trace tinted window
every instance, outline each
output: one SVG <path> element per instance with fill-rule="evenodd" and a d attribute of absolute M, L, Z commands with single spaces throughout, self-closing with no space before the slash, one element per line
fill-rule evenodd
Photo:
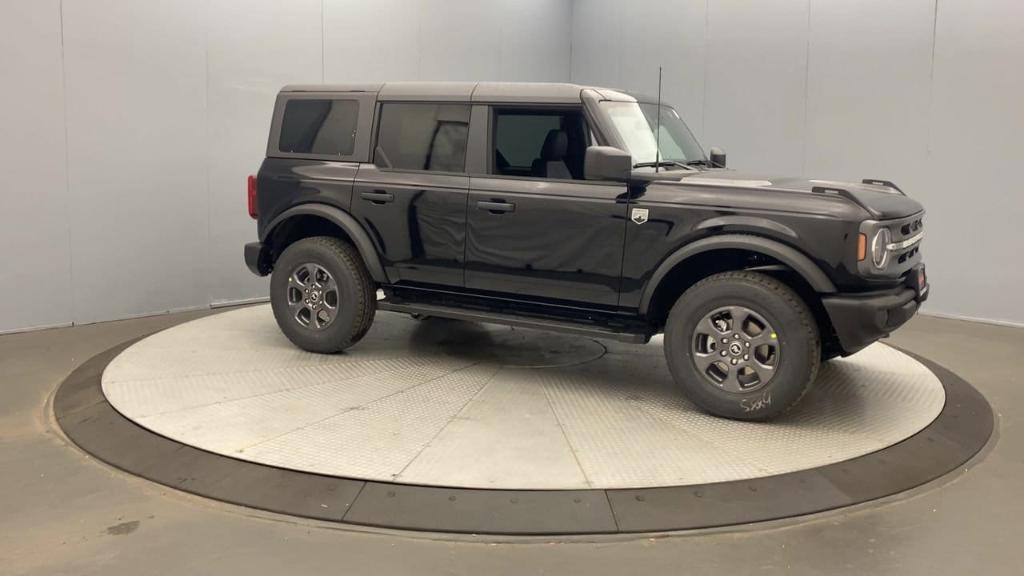
<path fill-rule="evenodd" d="M 298 99 L 287 102 L 283 119 L 279 141 L 279 151 L 289 153 L 347 156 L 353 154 L 359 110 L 359 103 L 353 100 L 327 100 Z"/>
<path fill-rule="evenodd" d="M 505 175 L 560 179 L 583 179 L 583 160 L 588 142 L 583 114 L 578 110 L 556 109 L 496 109 L 494 127 L 493 173 Z"/>
<path fill-rule="evenodd" d="M 378 166 L 403 169 L 457 172 L 464 172 L 470 113 L 470 106 L 461 104 L 387 103 L 382 106 L 375 162 Z"/>

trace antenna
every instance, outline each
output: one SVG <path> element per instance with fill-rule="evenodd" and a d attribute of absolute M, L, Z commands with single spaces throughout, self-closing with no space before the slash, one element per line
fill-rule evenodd
<path fill-rule="evenodd" d="M 655 173 L 659 172 L 660 162 L 660 128 L 661 106 L 662 74 L 662 67 L 659 65 L 658 72 L 658 89 L 656 115 L 657 113 L 656 122 L 656 146 L 655 169 Z"/>

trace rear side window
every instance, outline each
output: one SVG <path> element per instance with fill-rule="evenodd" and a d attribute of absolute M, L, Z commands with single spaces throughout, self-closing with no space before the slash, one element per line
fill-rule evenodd
<path fill-rule="evenodd" d="M 359 111 L 359 103 L 354 100 L 339 100 L 295 99 L 287 102 L 284 112 L 279 141 L 279 151 L 288 153 L 347 156 L 353 154 Z"/>
<path fill-rule="evenodd" d="M 376 152 L 374 161 L 378 166 L 398 169 L 455 172 L 464 172 L 470 117 L 470 106 L 461 104 L 405 103 L 387 103 L 382 105 Z"/>

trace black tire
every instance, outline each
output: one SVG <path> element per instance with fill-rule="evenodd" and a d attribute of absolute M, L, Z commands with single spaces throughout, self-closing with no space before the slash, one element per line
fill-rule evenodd
<path fill-rule="evenodd" d="M 822 355 L 818 328 L 811 311 L 798 294 L 783 283 L 767 275 L 751 272 L 727 272 L 711 276 L 690 287 L 677 301 L 669 313 L 664 336 L 665 354 L 671 374 L 688 398 L 701 409 L 712 414 L 738 420 L 766 420 L 781 415 L 797 404 L 810 388 L 818 372 Z M 772 375 L 762 384 L 748 392 L 726 390 L 716 384 L 708 374 L 699 369 L 695 360 L 699 323 L 717 310 L 731 306 L 746 308 L 766 320 L 777 336 L 778 354 Z M 714 354 L 727 354 L 725 349 L 719 350 L 716 341 Z"/>
<path fill-rule="evenodd" d="M 841 353 L 837 351 L 823 351 L 821 358 L 821 363 L 824 363 L 840 357 Z"/>
<path fill-rule="evenodd" d="M 350 244 L 336 237 L 319 236 L 300 240 L 288 246 L 276 261 L 270 284 L 270 298 L 276 321 L 287 338 L 303 350 L 321 353 L 335 353 L 350 347 L 364 337 L 373 322 L 376 308 L 376 288 L 357 250 Z M 289 291 L 296 282 L 289 280 L 298 269 L 308 264 L 322 267 L 334 281 L 336 294 L 335 307 L 329 323 L 317 328 L 302 324 L 289 302 Z"/>

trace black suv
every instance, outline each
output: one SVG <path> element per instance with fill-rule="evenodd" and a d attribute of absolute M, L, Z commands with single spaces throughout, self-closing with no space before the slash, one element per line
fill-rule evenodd
<path fill-rule="evenodd" d="M 286 86 L 276 100 L 265 162 L 249 183 L 249 213 L 258 220 L 258 242 L 245 245 L 245 262 L 256 275 L 272 274 L 269 293 L 278 325 L 291 342 L 311 352 L 335 353 L 355 344 L 369 331 L 376 309 L 504 324 L 643 343 L 661 331 L 670 373 L 689 399 L 707 412 L 738 419 L 767 419 L 797 404 L 813 382 L 821 361 L 856 352 L 909 320 L 929 293 L 920 256 L 923 207 L 886 180 L 851 183 L 747 175 L 724 169 L 725 154 L 714 148 L 707 156 L 674 109 L 653 99 L 608 89 L 564 84 L 496 83 L 388 83 L 370 85 Z"/>

